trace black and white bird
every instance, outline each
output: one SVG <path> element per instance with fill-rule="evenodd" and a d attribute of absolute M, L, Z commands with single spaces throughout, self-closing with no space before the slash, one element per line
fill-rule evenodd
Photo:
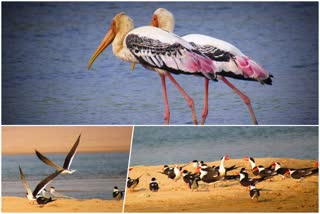
<path fill-rule="evenodd" d="M 212 183 L 223 180 L 224 178 L 224 177 L 219 175 L 219 172 L 210 167 L 209 167 L 205 164 L 201 166 L 200 173 L 200 177 L 201 181 L 205 182 L 206 183 Z"/>
<path fill-rule="evenodd" d="M 49 192 L 52 198 L 57 199 L 61 198 L 68 199 L 72 199 L 72 197 L 67 196 L 63 194 L 60 194 L 62 193 L 56 191 L 55 187 L 51 186 L 49 190 Z"/>
<path fill-rule="evenodd" d="M 57 175 L 61 174 L 62 170 L 54 172 L 45 178 L 40 182 L 37 185 L 33 192 L 32 192 L 28 183 L 22 170 L 20 166 L 19 167 L 20 177 L 23 184 L 27 192 L 26 195 L 30 203 L 31 202 L 37 201 L 37 202 L 39 205 L 43 205 L 53 201 L 53 199 L 51 198 L 47 198 L 42 196 L 41 194 L 43 190 Z"/>
<path fill-rule="evenodd" d="M 62 169 L 62 174 L 71 174 L 75 172 L 77 170 L 71 170 L 70 167 L 77 150 L 78 145 L 79 145 L 81 134 L 80 134 L 77 139 L 76 141 L 67 155 L 64 161 L 63 167 L 60 166 L 55 163 L 49 159 L 39 152 L 40 151 L 35 150 L 35 152 L 38 158 L 46 164 L 53 167 L 58 171 L 61 171 Z"/>
<path fill-rule="evenodd" d="M 193 174 L 187 171 L 188 170 L 183 170 L 182 175 L 184 182 L 188 185 L 189 189 L 193 190 L 197 190 L 199 186 L 198 182 L 201 180 L 199 174 Z"/>
<path fill-rule="evenodd" d="M 172 167 L 167 166 L 169 165 L 164 165 L 163 168 L 163 172 L 159 172 L 159 173 L 169 176 L 169 174 L 174 174 L 174 168 Z"/>
<path fill-rule="evenodd" d="M 128 188 L 132 191 L 134 191 L 134 189 L 139 183 L 139 179 L 144 175 L 140 175 L 139 177 L 135 179 L 130 179 L 132 178 L 128 177 L 127 182 L 127 188 Z"/>
<path fill-rule="evenodd" d="M 277 175 L 277 172 L 275 170 L 271 169 L 267 169 L 265 168 L 261 165 L 260 165 L 254 169 L 254 171 L 258 171 L 259 172 L 259 176 L 261 177 L 265 177 L 263 178 L 268 179 L 272 177 L 273 176 Z"/>
<path fill-rule="evenodd" d="M 278 175 L 282 177 L 284 180 L 285 176 L 285 175 L 288 170 L 289 169 L 285 167 L 281 167 L 281 164 L 279 162 L 275 162 L 271 165 L 273 165 L 274 169 L 277 174 Z"/>
<path fill-rule="evenodd" d="M 214 166 L 214 170 L 218 171 L 220 176 L 226 176 L 228 171 L 229 171 L 239 168 L 235 166 L 237 165 L 234 165 L 230 167 L 225 167 L 224 165 L 224 161 L 230 160 L 230 156 L 228 154 L 224 156 L 220 159 L 220 165 L 215 167 Z"/>
<path fill-rule="evenodd" d="M 252 199 L 256 198 L 258 202 L 260 194 L 260 189 L 257 189 L 255 185 L 250 185 L 250 190 L 249 194 L 251 198 Z"/>
<path fill-rule="evenodd" d="M 311 169 L 288 169 L 286 173 L 287 174 L 289 174 L 291 178 L 295 179 L 299 179 L 300 181 L 306 177 L 311 176 L 315 174 L 318 174 L 318 166 L 317 168 Z"/>
<path fill-rule="evenodd" d="M 250 163 L 250 164 L 252 171 L 253 175 L 258 176 L 259 174 L 258 166 L 257 166 L 253 157 L 247 156 L 243 159 L 246 161 L 249 161 Z M 272 163 L 271 165 L 265 168 L 266 169 L 272 169 Z M 260 166 L 262 166 L 261 164 Z"/>
<path fill-rule="evenodd" d="M 249 176 L 247 172 L 243 167 L 238 174 L 240 175 L 240 184 L 245 187 L 249 187 L 250 185 L 254 185 L 266 179 L 264 178 L 266 177 L 256 178 L 249 178 Z"/>
<path fill-rule="evenodd" d="M 159 186 L 157 182 L 155 177 L 154 176 L 151 180 L 150 184 L 149 185 L 149 190 L 153 192 L 158 192 L 159 188 Z"/>
<path fill-rule="evenodd" d="M 123 198 L 124 192 L 125 191 L 119 191 L 118 187 L 116 186 L 114 186 L 113 193 L 112 194 L 114 199 L 119 200 L 121 200 Z"/>

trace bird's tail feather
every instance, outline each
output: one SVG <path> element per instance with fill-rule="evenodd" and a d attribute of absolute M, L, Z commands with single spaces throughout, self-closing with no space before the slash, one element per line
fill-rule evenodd
<path fill-rule="evenodd" d="M 271 77 L 274 77 L 257 63 L 246 56 L 236 56 L 235 59 L 235 61 L 237 65 L 242 71 L 244 76 L 246 76 L 249 78 L 254 79 L 264 84 L 272 85 L 272 81 Z"/>

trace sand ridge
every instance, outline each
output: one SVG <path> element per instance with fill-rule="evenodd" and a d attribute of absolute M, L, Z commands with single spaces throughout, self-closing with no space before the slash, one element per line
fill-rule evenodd
<path fill-rule="evenodd" d="M 123 200 L 118 201 L 116 200 L 87 199 L 82 200 L 72 199 L 60 199 L 53 202 L 49 203 L 42 207 L 36 204 L 29 204 L 29 201 L 25 198 L 18 197 L 4 196 L 2 199 L 2 212 L 42 212 L 40 213 L 47 212 L 122 212 L 123 204 Z"/>
<path fill-rule="evenodd" d="M 258 188 L 262 188 L 261 194 L 259 202 L 250 199 L 249 194 L 245 187 L 240 185 L 239 180 L 235 181 L 224 181 L 208 185 L 199 181 L 200 187 L 198 192 L 191 192 L 181 178 L 176 182 L 159 173 L 163 166 L 133 166 L 133 170 L 131 170 L 129 176 L 135 178 L 143 174 L 135 192 L 127 191 L 125 208 L 125 212 L 318 212 L 318 175 L 311 176 L 306 178 L 301 182 L 291 178 L 282 179 L 280 176 L 273 177 L 272 181 L 264 181 L 256 185 Z M 284 158 L 255 158 L 256 164 L 259 165 L 269 166 L 272 162 L 277 161 L 281 163 L 282 167 L 292 167 L 301 168 L 314 166 L 315 160 L 303 160 Z M 239 171 L 241 167 L 245 167 L 249 173 L 249 177 L 254 177 L 251 172 L 250 166 L 249 162 L 241 159 L 232 159 L 225 162 L 226 167 L 236 164 L 239 168 L 227 174 L 235 174 Z M 156 177 L 160 187 L 159 192 L 153 192 L 149 191 L 148 186 L 152 177 Z M 184 168 L 193 172 L 192 163 Z M 219 165 L 219 161 L 207 163 L 209 166 L 214 165 Z M 183 165 L 187 163 L 180 163 L 178 165 Z M 172 166 L 176 165 L 168 163 Z"/>

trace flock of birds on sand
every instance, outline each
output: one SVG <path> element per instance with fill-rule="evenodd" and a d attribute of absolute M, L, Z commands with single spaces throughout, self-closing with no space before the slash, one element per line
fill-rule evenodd
<path fill-rule="evenodd" d="M 21 166 L 19 166 L 20 177 L 23 184 L 26 190 L 26 196 L 30 203 L 38 202 L 36 203 L 41 206 L 56 200 L 59 198 L 72 198 L 57 192 L 54 187 L 50 187 L 49 192 L 45 187 L 56 177 L 60 174 L 73 174 L 76 170 L 70 169 L 71 164 L 74 157 L 76 153 L 80 140 L 81 135 L 80 134 L 76 141 L 65 158 L 63 166 L 60 166 L 55 163 L 39 152 L 39 151 L 35 150 L 36 155 L 41 161 L 50 166 L 55 168 L 56 170 L 55 172 L 49 175 L 40 182 L 38 184 L 32 192 L 31 189 L 22 170 Z M 119 191 L 117 186 L 115 186 L 112 194 L 114 199 L 120 200 L 123 196 L 123 191 Z"/>
<path fill-rule="evenodd" d="M 194 101 L 185 91 L 174 78 L 171 74 L 183 74 L 199 76 L 204 78 L 204 102 L 200 124 L 204 124 L 208 114 L 208 89 L 210 80 L 216 81 L 220 80 L 232 89 L 243 101 L 247 106 L 254 124 L 258 123 L 249 98 L 232 84 L 227 78 L 231 78 L 259 82 L 263 84 L 271 85 L 273 76 L 257 63 L 244 54 L 235 46 L 225 41 L 204 35 L 198 34 L 191 34 L 180 37 L 173 33 L 175 22 L 173 14 L 165 8 L 158 8 L 153 14 L 151 26 L 146 26 L 135 28 L 133 20 L 126 14 L 122 12 L 115 15 L 110 26 L 109 30 L 89 61 L 87 66 L 89 70 L 93 63 L 100 54 L 112 43 L 113 54 L 124 61 L 130 62 L 132 71 L 137 63 L 148 69 L 157 72 L 160 76 L 164 102 L 164 123 L 169 125 L 170 117 L 170 112 L 166 87 L 166 76 L 169 79 L 185 99 L 191 110 L 193 123 L 198 124 Z"/>
<path fill-rule="evenodd" d="M 306 177 L 318 174 L 318 162 L 316 162 L 314 166 L 306 168 L 283 168 L 279 162 L 274 162 L 266 168 L 261 165 L 256 165 L 254 158 L 246 156 L 245 160 L 250 162 L 250 164 L 253 175 L 258 176 L 254 178 L 250 178 L 248 173 L 245 168 L 241 168 L 239 172 L 233 175 L 227 175 L 228 172 L 238 169 L 239 167 L 235 165 L 228 167 L 224 167 L 224 161 L 230 160 L 229 154 L 221 158 L 219 166 L 209 166 L 202 161 L 195 160 L 192 162 L 194 169 L 193 173 L 183 168 L 192 163 L 181 166 L 176 165 L 174 168 L 164 164 L 163 171 L 158 173 L 165 175 L 171 180 L 178 181 L 181 177 L 191 191 L 198 191 L 200 181 L 207 184 L 211 183 L 215 184 L 217 182 L 229 180 L 239 180 L 240 185 L 248 188 L 250 197 L 252 199 L 259 199 L 261 189 L 255 188 L 257 183 L 267 180 L 271 180 L 275 176 L 281 176 L 283 179 L 287 176 L 300 181 Z M 127 188 L 134 192 L 134 188 L 139 184 L 140 177 L 133 179 L 128 176 Z M 157 192 L 160 188 L 155 177 L 153 177 L 149 186 L 150 191 Z"/>

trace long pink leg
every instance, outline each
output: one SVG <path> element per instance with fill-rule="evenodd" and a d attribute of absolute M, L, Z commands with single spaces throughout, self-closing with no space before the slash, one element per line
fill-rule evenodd
<path fill-rule="evenodd" d="M 254 124 L 257 125 L 258 123 L 254 113 L 253 109 L 251 105 L 251 101 L 250 101 L 249 97 L 248 97 L 238 89 L 230 82 L 225 78 L 223 76 L 222 79 L 230 88 L 234 90 L 234 92 L 238 94 L 242 99 L 247 106 L 249 111 Z"/>
<path fill-rule="evenodd" d="M 208 93 L 209 83 L 209 79 L 205 78 L 205 82 L 204 86 L 205 84 L 204 97 L 204 105 L 202 113 L 201 125 L 204 125 L 206 118 L 208 114 Z"/>
<path fill-rule="evenodd" d="M 167 72 L 167 76 L 176 87 L 183 96 L 187 102 L 189 107 L 190 107 L 192 114 L 193 123 L 196 125 L 198 124 L 197 116 L 196 115 L 194 103 L 193 99 L 189 96 L 179 84 L 172 76 L 169 72 Z"/>
<path fill-rule="evenodd" d="M 167 94 L 166 85 L 165 75 L 162 75 L 160 74 L 161 79 L 162 83 L 163 98 L 164 102 L 164 122 L 167 126 L 169 124 L 170 116 L 170 112 L 169 107 Z"/>

